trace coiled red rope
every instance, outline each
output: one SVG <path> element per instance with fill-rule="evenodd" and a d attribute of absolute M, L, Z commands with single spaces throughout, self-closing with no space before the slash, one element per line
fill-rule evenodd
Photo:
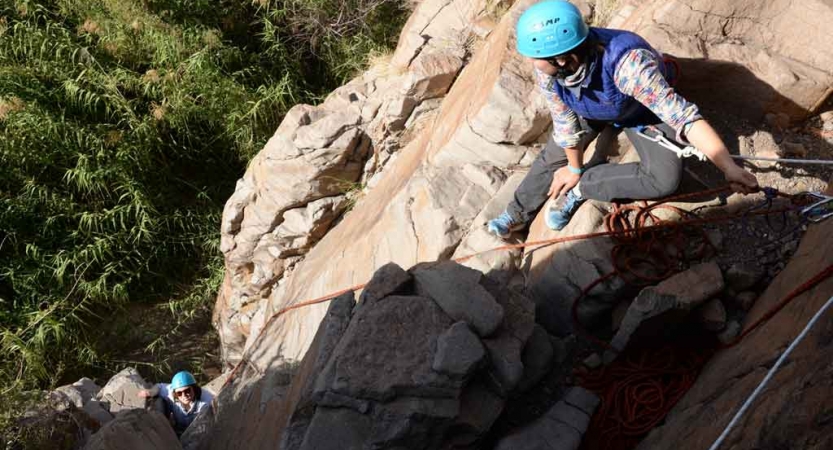
<path fill-rule="evenodd" d="M 701 369 L 712 353 L 703 349 L 703 342 L 669 345 L 654 348 L 644 348 L 627 352 L 613 363 L 598 370 L 590 371 L 585 370 L 577 372 L 582 386 L 600 396 L 601 402 L 592 419 L 582 444 L 583 449 L 594 450 L 633 449 L 646 434 L 660 423 L 670 410 L 686 393 L 694 383 Z"/>
<path fill-rule="evenodd" d="M 797 297 L 833 274 L 833 264 L 802 284 L 751 325 L 732 342 L 723 346 L 709 345 L 702 338 L 696 341 L 689 340 L 655 347 L 629 349 L 610 365 L 591 371 L 584 368 L 577 369 L 576 373 L 581 385 L 599 395 L 601 402 L 585 435 L 582 448 L 589 450 L 632 450 L 650 430 L 655 428 L 693 385 L 701 369 L 717 350 L 736 345 L 746 336 L 774 316 Z M 573 302 L 572 311 L 574 326 L 589 340 L 604 348 L 610 348 L 609 344 L 588 333 L 581 325 L 577 313 L 579 304 L 595 286 L 617 275 L 632 284 L 653 283 L 674 273 L 673 268 L 686 259 L 686 252 L 678 245 L 676 258 L 652 258 L 653 273 L 634 271 L 634 261 L 644 264 L 648 259 L 642 256 L 635 258 L 629 254 L 651 254 L 653 247 L 662 248 L 670 242 L 677 246 L 682 236 L 679 226 L 671 232 L 657 233 L 653 231 L 645 232 L 649 220 L 655 224 L 661 223 L 653 211 L 658 208 L 669 208 L 682 217 L 692 217 L 692 213 L 664 204 L 670 199 L 650 205 L 618 207 L 606 218 L 606 228 L 623 231 L 620 241 L 612 250 L 614 270 L 587 285 Z M 701 245 L 694 253 L 694 260 L 704 255 L 705 247 Z M 632 222 L 625 214 L 636 213 Z M 786 210 L 769 210 L 768 213 L 780 213 Z M 710 242 L 704 236 L 703 243 Z"/>

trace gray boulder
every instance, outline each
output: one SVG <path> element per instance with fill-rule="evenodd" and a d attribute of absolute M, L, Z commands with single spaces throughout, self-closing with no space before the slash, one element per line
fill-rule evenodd
<path fill-rule="evenodd" d="M 502 439 L 495 448 L 495 450 L 576 450 L 580 445 L 584 434 L 590 422 L 590 419 L 600 400 L 593 394 L 579 387 L 574 387 L 567 393 L 566 397 L 557 403 L 539 419 L 514 433 Z"/>
<path fill-rule="evenodd" d="M 109 404 L 109 412 L 115 415 L 122 411 L 140 408 L 145 408 L 146 400 L 137 396 L 139 391 L 145 389 L 149 386 L 135 368 L 126 368 L 112 377 L 98 393 L 96 399 L 101 402 Z"/>
<path fill-rule="evenodd" d="M 120 414 L 91 437 L 84 450 L 181 450 L 182 446 L 167 419 L 159 413 L 138 409 L 132 409 Z"/>
<path fill-rule="evenodd" d="M 616 334 L 611 342 L 611 349 L 606 350 L 603 359 L 605 363 L 611 362 L 635 336 L 655 336 L 659 333 L 669 332 L 693 310 L 724 289 L 723 276 L 717 264 L 712 261 L 694 266 L 663 281 L 656 286 L 644 288 L 629 307 Z"/>
<path fill-rule="evenodd" d="M 522 361 L 524 368 L 524 373 L 518 388 L 519 392 L 524 392 L 528 390 L 540 381 L 551 369 L 556 351 L 551 338 L 544 328 L 536 324 L 533 332 L 522 353 Z"/>
<path fill-rule="evenodd" d="M 483 273 L 452 262 L 443 262 L 434 264 L 422 264 L 414 267 L 411 271 L 415 279 L 417 292 L 434 300 L 450 318 L 467 322 L 482 338 L 488 336 L 495 332 L 503 320 L 504 311 L 494 298 L 480 283 Z"/>
<path fill-rule="evenodd" d="M 82 409 L 88 416 L 102 426 L 106 424 L 115 417 L 109 412 L 108 405 L 102 403 L 96 400 L 91 400 L 84 404 Z"/>
<path fill-rule="evenodd" d="M 99 386 L 94 383 L 91 379 L 84 377 L 72 384 L 62 386 L 57 388 L 56 391 L 66 396 L 69 401 L 77 408 L 82 408 L 85 404 L 96 396 L 101 389 Z"/>
<path fill-rule="evenodd" d="M 483 345 L 476 335 L 471 331 L 465 322 L 457 322 L 438 337 L 438 346 L 432 366 L 435 371 L 448 374 L 453 377 L 464 378 L 469 375 L 486 356 Z"/>

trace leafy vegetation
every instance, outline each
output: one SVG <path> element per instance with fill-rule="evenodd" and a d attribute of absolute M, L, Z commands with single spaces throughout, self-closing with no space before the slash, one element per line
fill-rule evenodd
<path fill-rule="evenodd" d="M 172 311 L 172 330 L 208 308 L 222 278 L 222 259 L 218 248 L 221 209 L 250 158 L 261 148 L 292 104 L 316 101 L 365 65 L 365 56 L 394 44 L 404 17 L 403 2 L 395 0 L 23 0 L 0 0 L 0 364 L 0 383 L 10 389 L 48 387 L 108 366 L 109 354 L 100 325 L 128 304 L 165 302 Z M 155 339 L 152 349 L 161 353 L 165 348 Z"/>

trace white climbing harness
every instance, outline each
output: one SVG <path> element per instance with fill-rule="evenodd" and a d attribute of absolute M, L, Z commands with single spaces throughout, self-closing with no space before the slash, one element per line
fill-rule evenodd
<path fill-rule="evenodd" d="M 702 161 L 706 161 L 706 155 L 692 145 L 681 147 L 667 139 L 662 131 L 653 126 L 642 126 L 636 128 L 636 133 L 640 136 L 652 142 L 654 142 L 672 151 L 680 158 L 690 157 L 693 156 Z M 654 136 L 650 136 L 647 132 L 654 133 Z"/>

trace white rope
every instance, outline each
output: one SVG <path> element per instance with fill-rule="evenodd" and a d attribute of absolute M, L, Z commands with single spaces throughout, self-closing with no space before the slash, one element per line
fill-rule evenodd
<path fill-rule="evenodd" d="M 636 130 L 637 135 L 656 143 L 674 152 L 680 158 L 693 156 L 702 161 L 706 161 L 707 157 L 703 152 L 691 145 L 684 147 L 673 142 L 666 138 L 662 131 L 654 127 L 643 127 Z M 741 160 L 764 161 L 793 164 L 809 164 L 828 165 L 833 164 L 833 160 L 818 160 L 758 157 L 738 155 L 730 155 L 731 158 Z M 658 134 L 652 137 L 642 131 L 644 129 L 651 129 Z"/>
<path fill-rule="evenodd" d="M 812 318 L 801 332 L 780 357 L 751 395 L 736 414 L 719 437 L 710 448 L 710 450 L 717 450 L 721 444 L 730 432 L 763 389 L 787 357 L 798 344 L 806 335 L 820 317 L 833 303 L 833 297 L 831 297 L 818 311 Z"/>
<path fill-rule="evenodd" d="M 778 158 L 762 157 L 757 157 L 737 155 L 730 155 L 732 159 L 749 160 L 771 161 L 773 162 L 795 164 L 815 164 L 824 165 L 833 164 L 833 160 L 819 160 L 797 159 Z"/>

